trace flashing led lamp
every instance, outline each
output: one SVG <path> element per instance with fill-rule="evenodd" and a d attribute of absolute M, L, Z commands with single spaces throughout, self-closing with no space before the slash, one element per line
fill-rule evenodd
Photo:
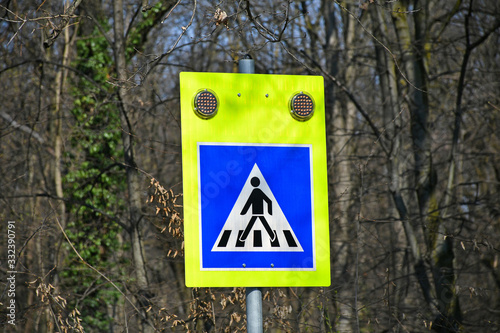
<path fill-rule="evenodd" d="M 314 103 L 311 97 L 307 94 L 300 92 L 292 97 L 290 105 L 291 109 L 291 114 L 294 119 L 301 121 L 305 121 L 309 119 L 313 116 L 314 108 Z"/>
<path fill-rule="evenodd" d="M 216 115 L 218 108 L 218 99 L 214 93 L 206 89 L 204 89 L 196 94 L 194 101 L 194 110 L 198 116 L 204 119 L 208 119 L 213 117 Z"/>

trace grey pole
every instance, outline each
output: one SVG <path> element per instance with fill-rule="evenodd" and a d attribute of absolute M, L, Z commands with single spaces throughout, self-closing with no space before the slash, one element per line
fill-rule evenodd
<path fill-rule="evenodd" d="M 246 287 L 246 302 L 247 324 L 247 333 L 262 333 L 263 331 L 262 303 L 262 292 L 260 288 L 252 287 Z"/>
<path fill-rule="evenodd" d="M 263 333 L 262 301 L 262 292 L 260 288 L 252 287 L 246 287 L 246 302 L 247 324 L 247 333 Z M 253 74 L 255 73 L 254 61 L 248 53 L 244 58 L 239 60 L 238 65 L 240 73 Z"/>
<path fill-rule="evenodd" d="M 246 54 L 243 58 L 239 60 L 238 64 L 240 73 L 254 74 L 255 72 L 254 60 L 252 59 L 250 55 Z"/>

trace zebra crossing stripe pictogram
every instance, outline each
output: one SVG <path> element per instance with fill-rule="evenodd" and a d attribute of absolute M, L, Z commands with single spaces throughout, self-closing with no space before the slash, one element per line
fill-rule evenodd
<path fill-rule="evenodd" d="M 252 169 L 212 249 L 213 252 L 232 252 L 236 251 L 243 252 L 303 252 L 303 249 L 298 239 L 294 233 L 289 223 L 258 166 L 255 164 Z"/>

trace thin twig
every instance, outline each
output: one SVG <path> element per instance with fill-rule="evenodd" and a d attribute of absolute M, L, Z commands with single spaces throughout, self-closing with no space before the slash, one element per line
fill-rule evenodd
<path fill-rule="evenodd" d="M 379 44 L 390 54 L 394 61 L 394 63 L 399 72 L 405 81 L 411 86 L 415 89 L 422 92 L 427 92 L 417 87 L 411 82 L 409 80 L 403 72 L 398 63 L 396 55 L 383 43 L 372 34 L 363 24 L 359 18 L 350 11 L 344 6 L 336 0 L 335 1 L 339 6 L 341 8 L 354 18 L 365 32 Z"/>
<path fill-rule="evenodd" d="M 17 35 L 22 28 L 26 22 L 27 21 L 24 21 L 12 37 L 7 44 L 8 46 Z"/>
<path fill-rule="evenodd" d="M 182 31 L 181 33 L 168 51 L 155 58 L 152 62 L 154 62 L 154 63 L 147 74 L 146 72 L 146 75 L 154 69 L 164 57 L 168 55 L 173 52 L 180 40 L 184 35 L 192 24 L 194 20 L 194 17 L 196 12 L 197 4 L 197 0 L 194 0 L 193 9 L 192 14 L 190 20 L 186 26 L 181 27 Z"/>
<path fill-rule="evenodd" d="M 82 1 L 83 0 L 74 0 L 72 4 L 65 10 L 65 14 L 66 16 L 62 18 L 62 21 L 52 30 L 51 34 L 43 43 L 44 47 L 47 48 L 51 46 L 52 46 L 55 41 L 55 40 L 59 35 L 68 25 L 70 19 L 73 15 L 75 11 Z"/>
<path fill-rule="evenodd" d="M 135 305 L 121 290 L 115 283 L 97 269 L 84 260 L 80 253 L 76 249 L 67 235 L 64 230 L 57 216 L 55 215 L 55 219 L 59 228 L 70 246 L 82 263 L 95 272 L 113 286 L 124 298 L 134 309 L 134 310 L 142 316 L 144 320 L 146 320 L 151 327 L 157 331 L 153 324 L 149 321 Z M 50 200 L 49 203 L 52 209 L 55 210 Z"/>
<path fill-rule="evenodd" d="M 168 18 L 175 8 L 179 5 L 182 0 L 178 0 L 177 2 L 171 9 L 163 19 L 160 23 L 163 24 L 166 19 Z"/>

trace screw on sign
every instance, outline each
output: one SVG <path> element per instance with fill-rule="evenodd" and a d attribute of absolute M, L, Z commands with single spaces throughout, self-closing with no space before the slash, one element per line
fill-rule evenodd
<path fill-rule="evenodd" d="M 291 112 L 293 117 L 298 120 L 303 121 L 310 119 L 312 117 L 314 109 L 314 102 L 310 96 L 301 92 L 293 97 L 291 103 Z"/>

